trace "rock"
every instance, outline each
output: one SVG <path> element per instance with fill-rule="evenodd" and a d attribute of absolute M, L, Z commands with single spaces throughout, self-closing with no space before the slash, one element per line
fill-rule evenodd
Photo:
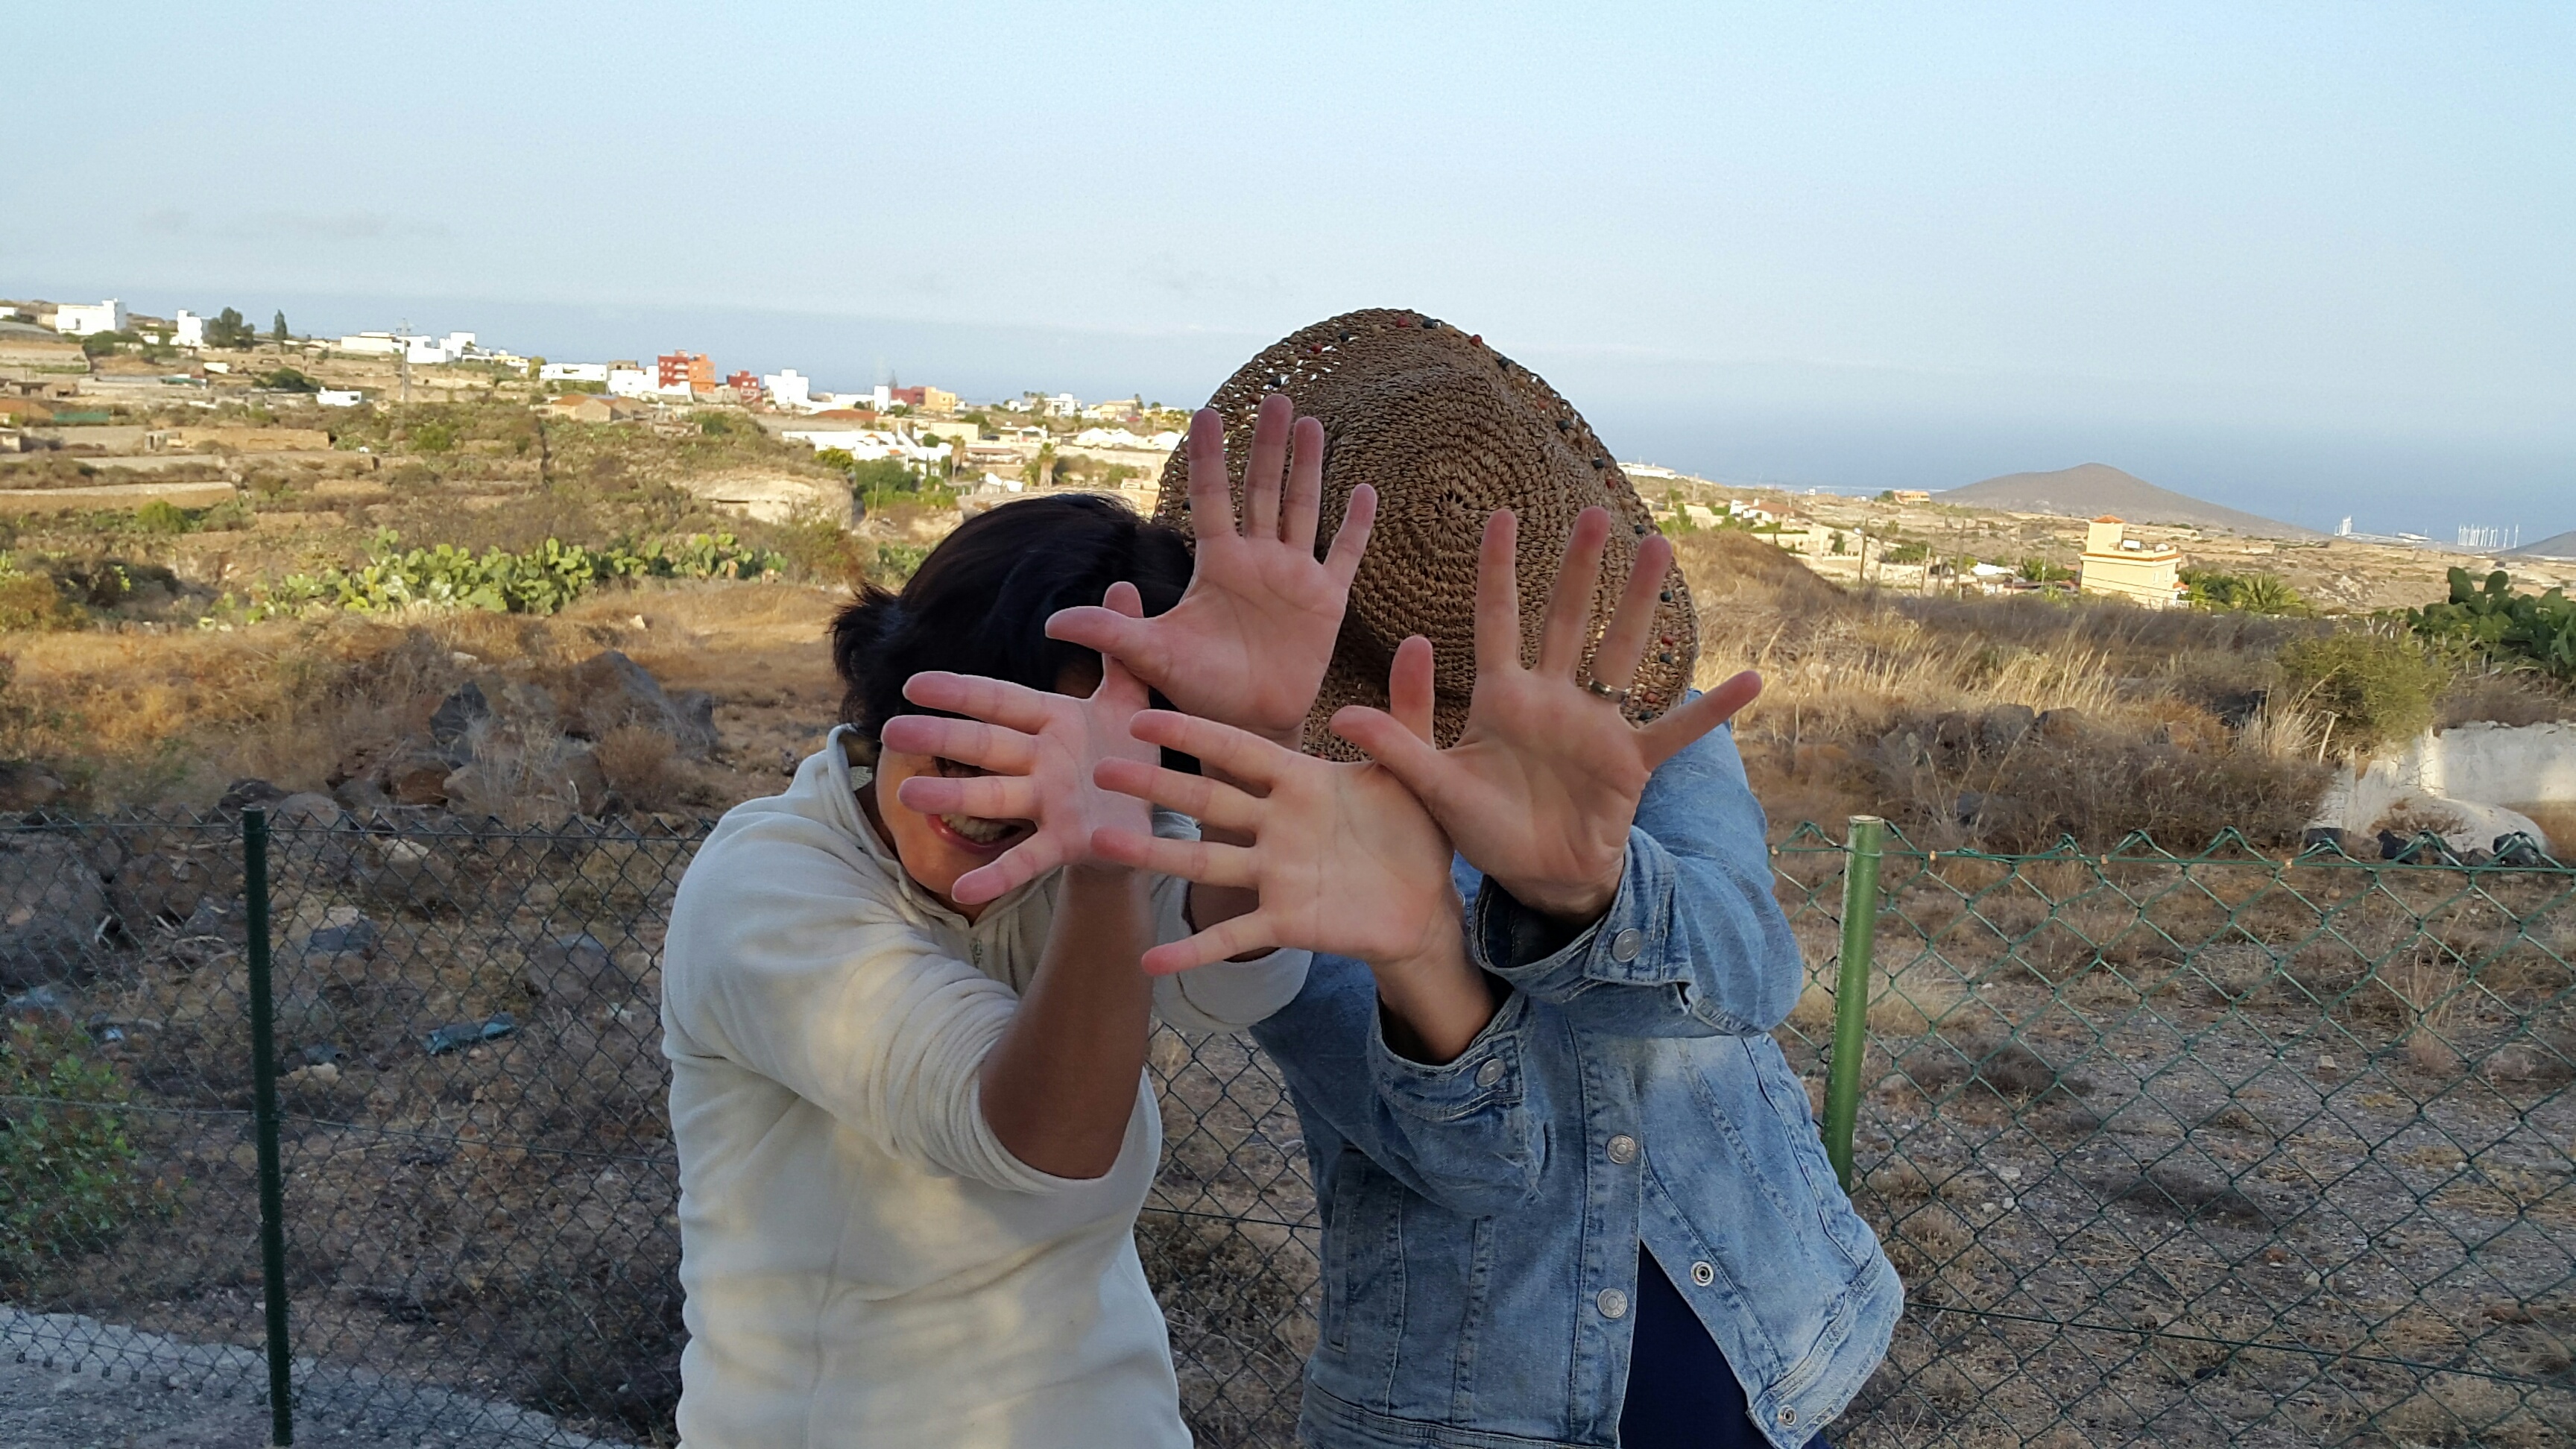
<path fill-rule="evenodd" d="M 523 983 L 531 995 L 561 1004 L 573 1004 L 606 988 L 622 989 L 629 983 L 606 946 L 588 933 L 555 936 L 538 942 L 527 951 Z"/>
<path fill-rule="evenodd" d="M 446 779 L 457 766 L 448 756 L 429 750 L 414 749 L 401 752 L 384 766 L 382 777 L 384 790 L 394 804 L 409 806 L 443 806 L 447 801 Z"/>
<path fill-rule="evenodd" d="M 2374 843 L 2359 833 L 2341 827 L 2310 827 L 2302 833 L 2301 854 L 2339 854 L 2355 860 L 2368 860 L 2377 853 Z"/>
<path fill-rule="evenodd" d="M 2551 862 L 2545 850 L 2529 836 L 2517 831 L 2497 836 L 2492 843 L 2494 861 L 2499 865 L 2514 868 L 2530 869 L 2547 867 Z"/>
<path fill-rule="evenodd" d="M 106 892 L 94 868 L 64 841 L 41 837 L 0 843 L 0 986 L 26 986 L 83 973 L 110 911 Z"/>
<path fill-rule="evenodd" d="M 51 986 L 38 985 L 0 1001 L 0 1010 L 13 1017 L 55 1018 L 71 1022 L 75 1017 L 69 1002 L 61 993 Z"/>
<path fill-rule="evenodd" d="M 63 782 L 41 767 L 29 762 L 0 762 L 0 811 L 19 812 L 42 809 L 61 797 L 66 788 Z"/>
<path fill-rule="evenodd" d="M 2009 704 L 1994 707 L 1985 712 L 1978 723 L 1978 746 L 1988 756 L 2000 756 L 2019 744 L 2031 731 L 2038 717 L 2033 709 L 2025 705 Z"/>
<path fill-rule="evenodd" d="M 239 860 L 228 852 L 169 849 L 139 854 L 121 863 L 114 872 L 109 895 L 114 913 L 129 935 L 137 936 L 158 925 L 176 926 L 188 920 L 209 903 L 232 899 L 241 888 Z"/>
<path fill-rule="evenodd" d="M 2055 742 L 2065 742 L 2079 737 L 2089 728 L 2089 722 L 2081 711 L 2070 708 L 2058 708 L 2039 713 L 2034 720 L 2036 730 L 2041 738 Z"/>
<path fill-rule="evenodd" d="M 382 939 L 381 931 L 374 922 L 362 916 L 344 924 L 326 925 L 309 933 L 304 942 L 304 950 L 311 955 L 351 953 L 371 958 Z"/>
<path fill-rule="evenodd" d="M 667 695 L 649 673 L 620 651 L 610 650 L 588 658 L 572 670 L 566 686 L 570 701 L 568 733 L 595 741 L 621 725 L 636 724 L 669 735 L 684 757 L 702 760 L 714 750 L 717 740 L 712 719 L 712 699 L 699 691 L 686 692 L 678 702 Z"/>
<path fill-rule="evenodd" d="M 362 815 L 392 806 L 394 801 L 381 782 L 372 776 L 355 776 L 343 779 L 334 785 L 331 791 L 332 798 L 351 814 Z"/>
<path fill-rule="evenodd" d="M 434 711 L 428 723 L 432 742 L 447 758 L 452 767 L 466 763 L 472 756 L 467 736 L 474 725 L 491 717 L 493 712 L 488 698 L 477 682 L 469 681 L 447 696 Z"/>
<path fill-rule="evenodd" d="M 454 878 L 454 865 L 427 845 L 412 840 L 396 839 L 383 841 L 376 851 L 374 860 L 362 867 L 358 877 L 361 889 L 380 902 L 391 906 L 421 909 L 448 903 Z"/>
<path fill-rule="evenodd" d="M 289 793 L 265 780 L 254 778 L 244 778 L 232 782 L 217 802 L 217 809 L 226 812 L 236 812 L 254 806 L 270 806 L 288 797 Z"/>
<path fill-rule="evenodd" d="M 610 789 L 602 766 L 591 749 L 581 748 L 568 752 L 558 760 L 553 775 L 561 786 L 565 802 L 576 815 L 594 816 L 604 813 L 609 803 Z"/>
<path fill-rule="evenodd" d="M 341 805 L 329 795 L 319 792 L 303 792 L 282 797 L 268 808 L 272 825 L 293 828 L 334 827 L 344 819 Z"/>
<path fill-rule="evenodd" d="M 2439 836 L 2427 833 L 2409 839 L 2387 829 L 2380 829 L 2376 839 L 2381 859 L 2392 863 L 2426 865 L 2445 865 L 2458 863 Z"/>

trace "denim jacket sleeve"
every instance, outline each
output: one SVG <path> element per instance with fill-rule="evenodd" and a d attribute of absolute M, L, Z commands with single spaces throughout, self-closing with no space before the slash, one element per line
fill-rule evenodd
<path fill-rule="evenodd" d="M 1538 1000 L 1560 1007 L 1577 1029 L 1632 1036 L 1751 1035 L 1767 1032 L 1784 1021 L 1804 985 L 1804 968 L 1797 944 L 1772 893 L 1765 822 L 1728 729 L 1714 731 L 1665 762 L 1649 780 L 1631 830 L 1622 882 L 1602 920 L 1554 950 L 1546 924 L 1489 880 L 1479 891 L 1469 920 L 1470 953 L 1476 964 Z"/>
<path fill-rule="evenodd" d="M 1318 954 L 1296 1001 L 1250 1029 L 1287 1078 L 1298 1106 L 1411 1190 L 1448 1210 L 1475 1218 L 1524 1206 L 1537 1192 L 1545 1155 L 1543 1084 L 1527 1067 L 1530 1002 L 1513 992 L 1482 1032 L 1451 1062 L 1434 1065 L 1411 1061 L 1390 1049 L 1384 1039 L 1374 979 L 1363 962 Z"/>

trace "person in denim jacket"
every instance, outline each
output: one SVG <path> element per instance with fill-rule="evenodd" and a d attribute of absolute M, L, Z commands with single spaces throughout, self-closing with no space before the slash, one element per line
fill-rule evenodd
<path fill-rule="evenodd" d="M 1473 693 L 1454 745 L 1433 746 L 1433 648 L 1416 637 L 1395 652 L 1385 711 L 1354 706 L 1333 713 L 1329 728 L 1375 761 L 1355 765 L 1299 756 L 1207 721 L 1147 712 L 1136 736 L 1196 755 L 1259 792 L 1137 766 L 1102 783 L 1230 827 L 1249 847 L 1104 839 L 1103 854 L 1200 881 L 1257 889 L 1260 909 L 1148 958 L 1148 969 L 1177 969 L 1273 943 L 1317 951 L 1304 991 L 1254 1031 L 1283 1069 L 1303 1126 L 1324 1225 L 1322 1333 L 1307 1372 L 1300 1438 L 1315 1446 L 1810 1445 L 1882 1358 L 1903 1300 L 1896 1272 L 1833 1178 L 1802 1085 L 1771 1038 L 1804 981 L 1797 947 L 1772 896 L 1764 819 L 1723 722 L 1760 688 L 1743 674 L 1638 726 L 1623 713 L 1670 545 L 1647 537 L 1598 646 L 1590 649 L 1608 514 L 1591 507 L 1572 528 L 1538 629 L 1535 667 L 1523 667 L 1512 513 L 1491 517 L 1480 550 Z M 1389 512 L 1402 515 L 1401 480 L 1383 481 Z"/>

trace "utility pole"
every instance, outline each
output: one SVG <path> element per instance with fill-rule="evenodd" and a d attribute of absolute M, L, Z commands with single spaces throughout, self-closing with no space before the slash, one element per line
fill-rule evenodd
<path fill-rule="evenodd" d="M 400 404 L 407 408 L 411 401 L 411 377 L 408 353 L 409 328 L 407 318 L 401 324 L 397 351 L 400 387 Z"/>

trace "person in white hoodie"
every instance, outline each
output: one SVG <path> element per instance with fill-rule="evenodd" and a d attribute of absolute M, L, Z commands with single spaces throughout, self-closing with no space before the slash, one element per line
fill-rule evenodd
<path fill-rule="evenodd" d="M 1070 496 L 1011 503 L 970 520 L 934 550 L 899 595 L 870 588 L 833 625 L 844 720 L 781 795 L 739 805 L 713 831 L 681 883 L 665 952 L 663 1020 L 678 1157 L 686 1345 L 677 1425 L 685 1448 L 1187 1446 L 1164 1324 L 1141 1270 L 1131 1232 L 1159 1158 L 1160 1118 L 1143 1069 L 1150 1014 L 1191 1030 L 1246 1027 L 1298 995 L 1306 952 L 1254 952 L 1171 975 L 1147 976 L 1142 956 L 1252 910 L 1251 892 L 1190 885 L 1113 862 L 1092 849 L 1094 833 L 1197 837 L 1198 827 L 1094 782 L 1103 762 L 1157 759 L 1129 730 L 1149 694 L 1120 664 L 1047 635 L 1051 616 L 1077 605 L 1153 621 L 1142 646 L 1199 662 L 1168 703 L 1293 747 L 1330 657 L 1375 505 L 1366 489 L 1351 497 L 1331 546 L 1318 557 L 1322 431 L 1276 397 L 1266 399 L 1245 466 L 1241 522 L 1228 493 L 1221 419 L 1202 412 L 1191 433 L 1209 483 L 1192 491 L 1197 548 L 1105 499 Z"/>

